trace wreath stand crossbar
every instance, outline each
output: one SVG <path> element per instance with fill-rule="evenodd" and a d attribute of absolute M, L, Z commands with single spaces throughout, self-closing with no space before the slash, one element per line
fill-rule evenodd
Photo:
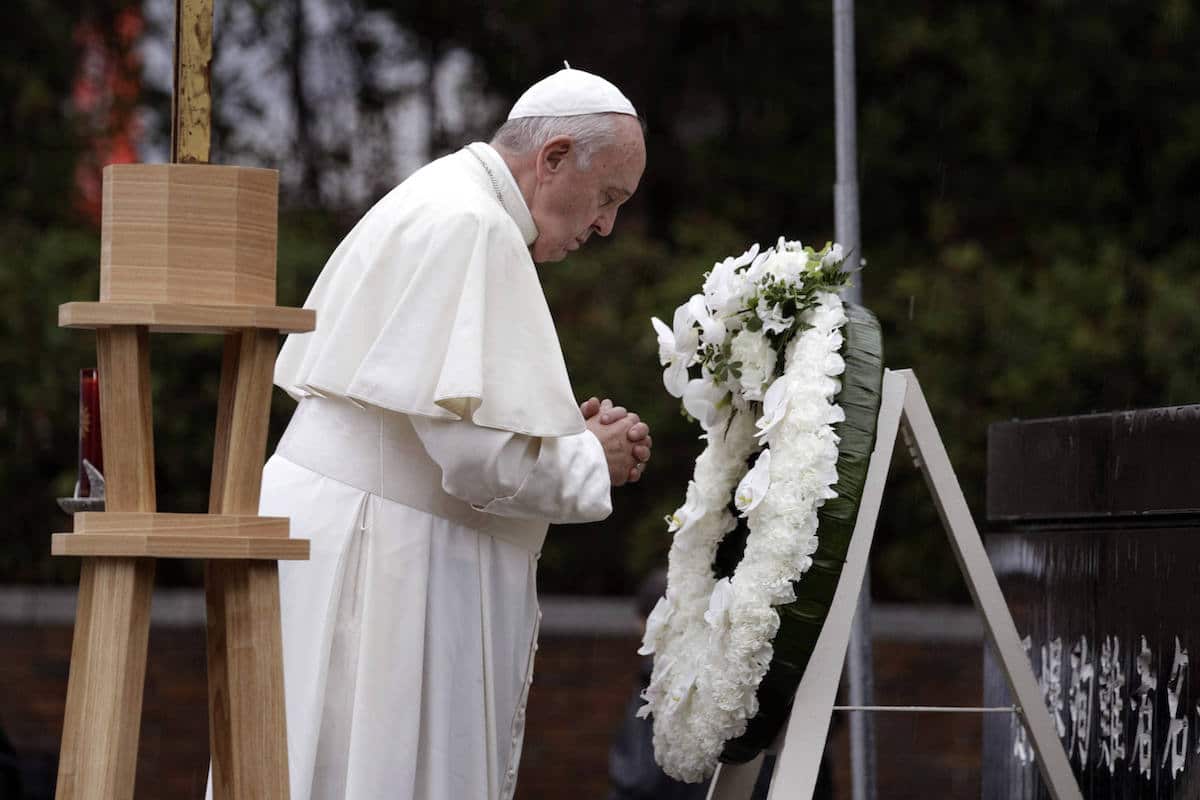
<path fill-rule="evenodd" d="M 767 800 L 808 800 L 812 797 L 833 711 L 936 713 L 1017 713 L 1027 729 L 1044 782 L 1053 800 L 1082 800 L 1082 796 L 1017 633 L 1013 618 L 1002 594 L 919 383 L 912 370 L 885 371 L 875 447 L 870 462 L 860 507 L 845 566 L 817 644 L 798 688 L 789 720 L 772 748 L 777 755 Z M 835 700 L 891 458 L 898 436 L 903 436 L 916 467 L 922 472 L 973 600 L 983 617 L 986 639 L 994 648 L 1017 706 L 994 708 L 835 706 Z M 708 800 L 748 800 L 764 761 L 762 754 L 743 765 L 719 764 L 710 786 Z"/>

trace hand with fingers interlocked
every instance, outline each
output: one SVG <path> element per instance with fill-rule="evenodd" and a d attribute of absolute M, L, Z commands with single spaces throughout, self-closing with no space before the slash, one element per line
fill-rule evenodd
<path fill-rule="evenodd" d="M 601 443 L 608 461 L 611 482 L 614 487 L 639 480 L 651 455 L 652 442 L 649 426 L 635 413 L 629 412 L 624 407 L 615 405 L 607 397 L 603 401 L 593 397 L 581 404 L 580 409 L 588 427 Z"/>

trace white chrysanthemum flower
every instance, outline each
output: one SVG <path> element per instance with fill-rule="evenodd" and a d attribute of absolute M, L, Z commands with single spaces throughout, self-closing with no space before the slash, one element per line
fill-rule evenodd
<path fill-rule="evenodd" d="M 808 261 L 807 256 L 803 251 L 798 252 L 790 250 L 785 250 L 777 248 L 767 261 L 765 266 L 767 274 L 776 281 L 780 281 L 790 284 L 798 283 L 807 266 Z"/>
<path fill-rule="evenodd" d="M 741 331 L 734 336 L 731 343 L 731 361 L 741 363 L 739 383 L 741 388 L 741 393 L 746 399 L 756 401 L 762 399 L 765 386 L 774 376 L 777 359 L 777 355 L 767 338 L 762 332 L 747 330 Z"/>

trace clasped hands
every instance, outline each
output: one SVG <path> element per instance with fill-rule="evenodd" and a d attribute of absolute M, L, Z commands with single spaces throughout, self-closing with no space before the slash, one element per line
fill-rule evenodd
<path fill-rule="evenodd" d="M 652 440 L 649 431 L 649 426 L 635 413 L 628 412 L 624 407 L 616 406 L 607 398 L 601 401 L 593 397 L 581 404 L 580 409 L 588 428 L 601 443 L 608 463 L 611 484 L 615 487 L 639 480 L 651 455 Z"/>

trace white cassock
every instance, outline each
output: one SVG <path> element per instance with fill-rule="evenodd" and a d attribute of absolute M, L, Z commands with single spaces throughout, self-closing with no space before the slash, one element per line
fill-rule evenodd
<path fill-rule="evenodd" d="M 584 424 L 568 380 L 556 334 L 528 249 L 538 232 L 511 174 L 495 150 L 480 142 L 422 168 L 375 205 L 336 249 L 304 306 L 317 309 L 317 331 L 288 338 L 276 365 L 275 382 L 300 401 L 293 420 L 264 470 L 260 514 L 291 517 L 292 535 L 312 539 L 310 561 L 280 563 L 291 800 L 489 800 L 513 797 L 540 615 L 536 595 L 536 563 L 549 523 L 593 522 L 610 514 L 610 484 L 603 449 Z"/>

